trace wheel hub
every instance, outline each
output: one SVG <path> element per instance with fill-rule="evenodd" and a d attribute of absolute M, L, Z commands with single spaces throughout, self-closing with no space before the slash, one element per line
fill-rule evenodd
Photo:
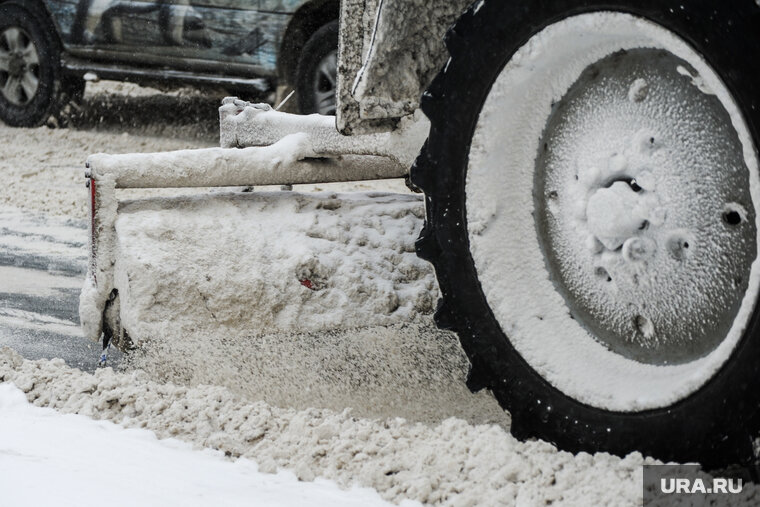
<path fill-rule="evenodd" d="M 568 305 L 571 315 L 612 351 L 638 361 L 655 364 L 680 364 L 703 357 L 717 347 L 732 325 L 748 285 L 751 266 L 757 254 L 755 218 L 749 191 L 749 173 L 742 156 L 742 147 L 727 112 L 687 63 L 664 50 L 639 49 L 618 52 L 590 66 L 554 107 L 545 127 L 536 161 L 535 198 L 537 232 L 552 278 Z"/>
<path fill-rule="evenodd" d="M 324 115 L 334 115 L 336 108 L 337 67 L 337 50 L 333 50 L 323 57 L 317 65 L 316 72 L 314 77 L 313 88 L 314 100 L 318 113 Z"/>
<path fill-rule="evenodd" d="M 636 191 L 631 188 L 632 184 L 625 181 L 616 181 L 608 187 L 598 189 L 591 194 L 586 207 L 586 216 L 591 237 L 594 241 L 591 248 L 595 252 L 599 251 L 597 242 L 610 251 L 616 251 L 625 243 L 639 236 L 641 231 L 645 230 L 649 222 L 639 209 L 642 203 Z M 641 192 L 640 187 L 637 192 Z"/>
<path fill-rule="evenodd" d="M 28 104 L 38 92 L 40 75 L 39 68 L 39 56 L 36 46 L 27 32 L 18 27 L 9 27 L 0 34 L 0 92 L 4 98 L 13 104 L 19 106 Z"/>
<path fill-rule="evenodd" d="M 22 56 L 18 53 L 13 53 L 10 58 L 8 68 L 8 73 L 11 77 L 20 78 L 24 73 L 26 69 L 26 65 Z"/>

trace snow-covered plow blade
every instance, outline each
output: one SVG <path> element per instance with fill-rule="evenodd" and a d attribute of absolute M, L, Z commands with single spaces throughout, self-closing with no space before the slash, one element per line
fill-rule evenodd
<path fill-rule="evenodd" d="M 221 107 L 223 148 L 150 154 L 92 156 L 88 163 L 92 235 L 90 266 L 80 300 L 80 318 L 87 337 L 130 351 L 127 361 L 155 376 L 180 382 L 224 385 L 249 398 L 287 406 L 345 408 L 373 418 L 395 415 L 421 420 L 439 420 L 453 415 L 477 422 L 509 420 L 490 395 L 472 396 L 463 382 L 468 363 L 453 335 L 437 331 L 431 321 L 439 293 L 431 265 L 415 255 L 415 245 L 425 214 L 422 195 L 407 191 L 402 179 L 394 185 L 402 192 L 304 192 L 260 189 L 240 191 L 241 187 L 405 178 L 427 127 L 425 120 L 414 121 L 402 132 L 347 138 L 337 135 L 332 118 L 290 116 L 231 100 Z M 185 187 L 181 195 L 119 198 L 128 189 Z M 251 136 L 258 120 L 278 120 L 259 136 Z"/>
<path fill-rule="evenodd" d="M 89 271 L 80 302 L 80 315 L 85 335 L 98 342 L 103 334 L 118 345 L 123 344 L 125 330 L 119 319 L 119 288 L 115 283 L 114 269 L 118 247 L 116 224 L 121 208 L 117 194 L 118 189 L 205 187 L 237 187 L 356 181 L 406 177 L 412 160 L 426 133 L 426 121 L 422 118 L 408 120 L 408 127 L 387 134 L 374 134 L 350 138 L 339 135 L 334 126 L 334 118 L 315 115 L 304 117 L 276 112 L 266 105 L 254 105 L 230 98 L 220 108 L 221 134 L 222 147 L 218 148 L 147 154 L 109 155 L 102 154 L 90 156 L 87 163 L 87 175 L 90 194 L 91 226 L 91 246 Z M 139 205 L 133 203 L 130 210 Z"/>

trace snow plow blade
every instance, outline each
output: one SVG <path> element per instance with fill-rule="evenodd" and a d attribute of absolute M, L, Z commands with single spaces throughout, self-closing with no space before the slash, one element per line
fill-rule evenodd
<path fill-rule="evenodd" d="M 90 194 L 90 259 L 88 272 L 80 299 L 80 317 L 85 335 L 96 342 L 104 335 L 118 345 L 127 344 L 117 308 L 112 308 L 118 301 L 118 289 L 114 282 L 114 272 L 116 245 L 116 221 L 121 209 L 116 193 L 118 189 L 204 187 L 234 187 L 302 184 L 404 178 L 426 134 L 428 123 L 421 114 L 394 132 L 345 138 L 336 131 L 334 118 L 317 115 L 300 116 L 277 112 L 265 104 L 252 104 L 228 97 L 220 108 L 221 147 L 160 153 L 115 155 L 97 154 L 88 158 L 86 175 Z"/>

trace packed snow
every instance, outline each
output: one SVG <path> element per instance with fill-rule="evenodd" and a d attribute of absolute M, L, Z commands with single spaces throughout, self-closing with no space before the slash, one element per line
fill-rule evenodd
<path fill-rule="evenodd" d="M 116 222 L 117 254 L 114 270 L 122 306 L 122 324 L 136 341 L 168 335 L 175 326 L 180 334 L 191 332 L 219 332 L 219 327 L 256 334 L 263 331 L 326 330 L 419 321 L 421 316 L 432 314 L 438 294 L 432 267 L 414 254 L 414 243 L 425 212 L 419 195 L 255 192 L 208 195 L 190 199 L 144 200 L 122 205 Z"/>
<path fill-rule="evenodd" d="M 438 331 L 431 321 L 439 291 L 430 265 L 417 257 L 413 248 L 424 213 L 420 197 L 414 194 L 261 192 L 200 195 L 193 198 L 153 199 L 123 203 L 116 224 L 116 254 L 113 269 L 121 307 L 121 324 L 140 349 L 128 359 L 133 365 L 164 379 L 196 384 L 220 383 L 249 398 L 287 406 L 352 407 L 359 414 L 372 417 L 390 413 L 418 420 L 435 421 L 448 414 L 479 422 L 509 421 L 489 395 L 472 396 L 463 383 L 468 364 L 453 335 Z"/>

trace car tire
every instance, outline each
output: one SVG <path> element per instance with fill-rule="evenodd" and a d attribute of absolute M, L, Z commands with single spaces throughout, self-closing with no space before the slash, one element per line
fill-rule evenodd
<path fill-rule="evenodd" d="M 737 214 L 711 217 L 708 230 L 724 231 L 740 223 L 746 234 L 736 252 L 748 258 L 743 268 L 753 281 L 734 279 L 743 312 L 729 313 L 731 344 L 700 352 L 682 362 L 685 371 L 722 349 L 721 362 L 699 372 L 699 382 L 679 391 L 674 385 L 666 398 L 649 388 L 648 372 L 676 371 L 655 356 L 639 360 L 625 356 L 636 352 L 611 346 L 572 300 L 575 288 L 566 286 L 543 239 L 539 219 L 545 203 L 558 195 L 545 184 L 550 172 L 539 161 L 565 139 L 573 141 L 588 127 L 585 147 L 618 141 L 599 126 L 625 123 L 647 85 L 633 80 L 627 94 L 608 102 L 622 105 L 616 122 L 614 109 L 603 110 L 604 100 L 591 101 L 600 83 L 615 83 L 616 72 L 640 67 L 615 64 L 637 55 L 637 45 L 592 58 L 595 50 L 576 41 L 593 39 L 595 34 L 667 41 L 662 52 L 697 56 L 675 66 L 664 65 L 661 79 L 686 84 L 692 99 L 717 105 L 711 120 L 700 123 L 679 141 L 698 151 L 699 131 L 732 132 L 730 142 L 743 179 L 717 176 L 727 192 L 745 195 L 746 180 L 756 187 L 760 104 L 756 91 L 760 42 L 750 21 L 760 16 L 760 7 L 752 1 L 740 6 L 703 1 L 684 3 L 671 0 L 567 0 L 540 2 L 481 0 L 468 9 L 444 38 L 451 58 L 422 97 L 421 106 L 431 122 L 430 135 L 411 171 L 412 182 L 426 192 L 426 222 L 417 244 L 418 255 L 434 264 L 442 295 L 435 317 L 440 328 L 455 330 L 472 364 L 468 384 L 472 390 L 488 388 L 512 417 L 512 433 L 520 439 L 541 438 L 567 451 L 608 452 L 623 456 L 635 450 L 665 461 L 697 461 L 710 468 L 755 462 L 760 423 L 760 313 L 757 308 L 757 274 L 751 266 L 757 256 L 757 195 L 752 194 Z M 712 206 L 711 193 L 685 191 L 701 184 L 695 175 L 669 196 L 694 205 L 686 214 L 700 221 Z M 544 86 L 555 86 L 557 80 L 535 72 L 545 64 L 548 73 L 586 58 L 592 63 L 568 73 L 566 85 L 559 96 L 530 94 Z M 699 282 L 668 295 L 674 303 L 687 297 L 713 310 L 727 291 L 699 292 Z M 611 181 L 598 189 L 616 188 L 635 199 L 636 181 Z M 605 247 L 594 242 L 589 251 L 616 258 L 623 255 L 614 242 Z M 686 99 L 671 103 L 675 112 L 703 114 Z M 655 95 L 658 81 L 649 81 L 650 101 L 665 100 L 670 92 Z M 666 286 L 676 273 L 664 272 L 650 280 Z M 659 73 L 652 54 L 644 54 L 647 72 Z M 617 363 L 629 365 L 633 382 L 622 382 L 629 371 L 611 369 Z M 672 314 L 690 316 L 690 310 L 672 303 Z M 646 224 L 645 231 L 625 232 L 635 237 L 665 225 Z M 589 112 L 578 124 L 570 113 L 575 110 Z M 554 118 L 560 118 L 555 137 L 547 137 Z M 721 170 L 730 150 L 718 158 L 714 170 Z M 589 221 L 590 208 L 584 207 L 578 219 Z M 692 154 L 667 147 L 661 153 Z M 570 171 L 560 180 L 575 184 Z M 710 75 L 712 89 L 699 79 Z M 636 149 L 648 149 L 649 136 Z M 656 243 L 665 253 L 674 246 Z M 708 251 L 712 246 L 699 242 L 696 247 Z M 510 157 L 524 149 L 525 159 Z M 583 287 L 596 283 L 590 274 Z M 696 278 L 711 275 L 702 268 Z M 641 335 L 652 330 L 643 325 Z M 567 379 L 559 374 L 567 367 Z"/>
<path fill-rule="evenodd" d="M 6 68 L 0 71 L 0 119 L 8 125 L 16 127 L 33 127 L 41 125 L 61 107 L 61 89 L 60 49 L 55 33 L 36 10 L 31 10 L 13 2 L 0 5 L 0 55 L 7 61 Z"/>
<path fill-rule="evenodd" d="M 299 113 L 304 114 L 317 113 L 327 115 L 334 115 L 336 107 L 338 33 L 339 25 L 338 20 L 334 20 L 321 27 L 309 38 L 302 51 L 297 68 L 296 77 L 296 91 Z"/>
<path fill-rule="evenodd" d="M 72 102 L 79 105 L 83 102 L 86 85 L 86 81 L 82 78 L 74 75 L 67 75 L 62 77 L 62 92 L 65 96 L 64 100 Z"/>

